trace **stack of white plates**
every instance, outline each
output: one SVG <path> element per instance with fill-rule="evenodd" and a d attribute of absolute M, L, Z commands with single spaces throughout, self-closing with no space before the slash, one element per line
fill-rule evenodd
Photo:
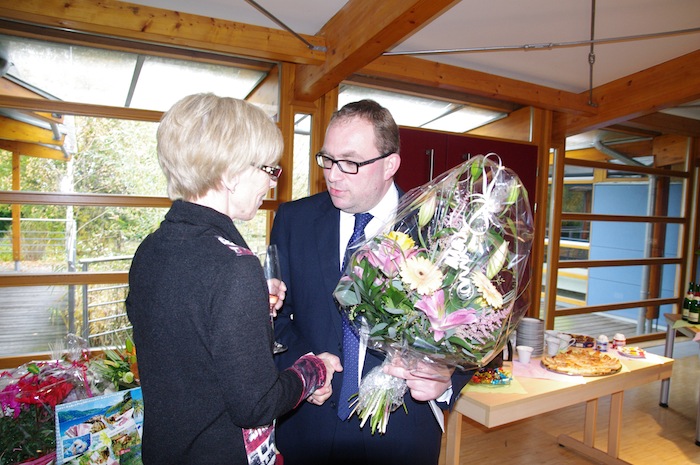
<path fill-rule="evenodd" d="M 525 317 L 521 320 L 516 329 L 516 345 L 524 345 L 533 347 L 532 357 L 537 357 L 543 355 L 544 343 L 544 321 L 536 318 Z"/>

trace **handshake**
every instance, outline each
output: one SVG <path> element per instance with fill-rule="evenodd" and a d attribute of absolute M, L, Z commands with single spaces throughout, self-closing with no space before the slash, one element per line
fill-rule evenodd
<path fill-rule="evenodd" d="M 324 385 L 316 389 L 312 394 L 308 396 L 306 400 L 311 403 L 317 405 L 322 405 L 332 394 L 332 386 L 331 384 L 334 372 L 343 371 L 343 367 L 338 356 L 325 352 L 318 355 L 317 357 L 323 361 L 326 369 L 326 376 Z"/>
<path fill-rule="evenodd" d="M 451 375 L 455 369 L 422 362 L 409 368 L 400 357 L 394 357 L 391 364 L 385 364 L 382 371 L 392 376 L 405 379 L 408 388 L 413 398 L 418 401 L 427 401 L 439 399 L 451 388 Z M 332 379 L 335 372 L 344 371 L 339 358 L 332 354 L 325 352 L 316 356 L 324 362 L 327 371 L 324 385 L 313 392 L 306 400 L 314 405 L 322 405 L 332 394 Z"/>

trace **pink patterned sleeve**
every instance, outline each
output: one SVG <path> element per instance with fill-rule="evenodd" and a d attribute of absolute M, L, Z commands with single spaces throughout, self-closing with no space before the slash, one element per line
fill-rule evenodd
<path fill-rule="evenodd" d="M 324 385 L 326 381 L 326 368 L 324 362 L 313 354 L 309 353 L 299 358 L 288 370 L 291 370 L 297 374 L 301 380 L 304 386 L 302 395 L 297 405 L 316 390 Z"/>

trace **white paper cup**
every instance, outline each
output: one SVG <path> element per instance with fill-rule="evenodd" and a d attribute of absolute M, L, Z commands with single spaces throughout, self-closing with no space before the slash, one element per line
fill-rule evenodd
<path fill-rule="evenodd" d="M 533 349 L 533 347 L 520 345 L 516 347 L 519 362 L 526 364 L 529 363 Z"/>

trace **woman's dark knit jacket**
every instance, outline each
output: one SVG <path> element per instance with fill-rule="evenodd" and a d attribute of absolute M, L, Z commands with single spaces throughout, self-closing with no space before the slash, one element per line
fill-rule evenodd
<path fill-rule="evenodd" d="M 230 218 L 210 208 L 182 201 L 175 201 L 158 230 L 147 237 L 136 251 L 129 275 L 130 289 L 126 304 L 134 335 L 144 400 L 143 464 L 248 464 L 242 430 L 270 424 L 276 418 L 292 409 L 313 390 L 307 384 L 319 382 L 318 358 L 310 380 L 293 368 L 278 373 L 273 360 L 271 345 L 273 336 L 269 319 L 268 292 L 259 259 L 248 251 L 246 244 Z"/>

